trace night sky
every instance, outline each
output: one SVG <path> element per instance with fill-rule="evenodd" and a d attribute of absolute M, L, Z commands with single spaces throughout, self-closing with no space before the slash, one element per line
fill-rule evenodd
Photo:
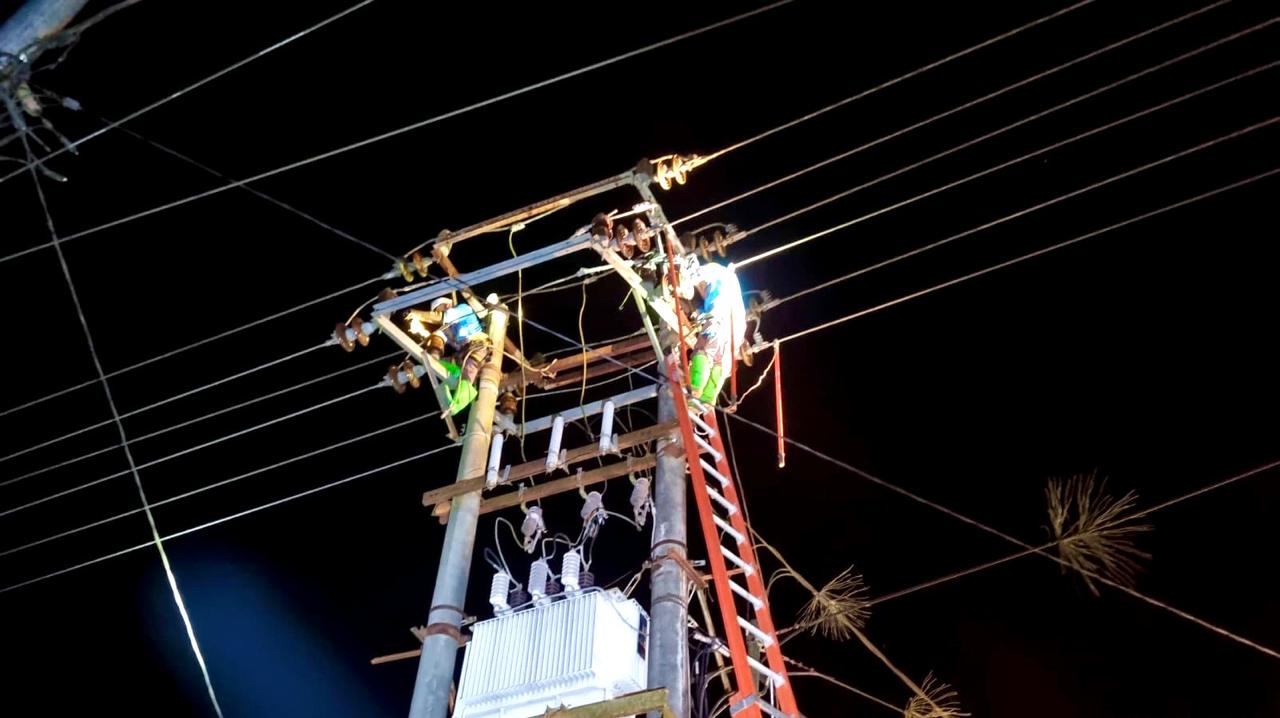
<path fill-rule="evenodd" d="M 1275 268 L 1277 178 L 1273 177 L 783 345 L 788 433 L 798 441 L 1032 544 L 1047 540 L 1046 480 L 1096 470 L 1114 495 L 1134 490 L 1145 507 L 1279 458 Z M 802 0 L 711 33 L 258 182 L 255 187 L 393 255 L 453 229 L 624 171 L 642 157 L 711 152 L 1062 8 L 1058 3 L 823 3 Z M 226 716 L 404 716 L 417 661 L 370 666 L 370 658 L 415 647 L 409 627 L 425 622 L 443 529 L 420 504 L 421 491 L 453 481 L 457 454 L 445 452 L 169 541 L 166 545 Z M 381 0 L 128 124 L 136 132 L 237 179 L 376 135 L 736 14 L 748 3 L 415 4 Z M 1280 661 L 1107 588 L 1099 598 L 1048 559 L 1031 556 L 874 607 L 866 632 L 908 675 L 952 683 L 966 711 L 991 718 L 1280 716 Z M 390 268 L 390 260 L 238 188 L 70 241 L 63 248 L 102 361 L 108 373 L 373 277 Z M 4 715 L 213 715 L 154 547 L 0 594 Z M 741 272 L 744 287 L 782 296 L 1278 116 L 1278 69 L 1268 70 L 806 244 Z M 1017 548 L 795 448 L 777 471 L 772 437 L 736 422 L 731 429 L 753 525 L 819 585 L 852 564 L 878 596 L 1014 552 Z M 674 219 L 1209 4 L 1100 1 L 711 162 L 659 199 Z M 92 29 L 57 68 L 36 74 L 38 86 L 79 100 L 83 111 L 49 110 L 57 129 L 74 139 L 343 9 L 352 2 L 142 2 Z M 783 336 L 1276 167 L 1280 128 L 1270 125 L 766 313 L 765 339 Z M 1138 590 L 1270 648 L 1280 648 L 1280 600 L 1273 588 L 1277 472 L 1263 473 L 1154 515 Z M 749 228 L 1269 19 L 1274 2 L 1238 0 L 690 222 L 730 222 Z M 851 219 L 1278 59 L 1280 29 L 1271 25 L 757 234 L 731 248 L 735 260 Z M 329 346 L 125 419 L 133 438 L 360 363 L 369 365 L 132 445 L 143 464 L 369 387 L 383 376 L 393 344 L 378 336 L 351 355 Z M 398 395 L 382 387 L 140 470 L 154 502 L 406 420 L 436 408 L 427 390 Z M 55 254 L 48 248 L 0 264 L 0 300 L 8 310 L 3 408 L 97 377 Z M 114 130 L 49 163 L 68 183 L 42 182 L 61 237 L 226 183 L 135 138 Z M 391 281 L 369 285 L 109 380 L 124 413 L 324 342 L 334 326 Z M 430 418 L 155 509 L 161 534 L 180 531 L 445 444 L 441 423 Z M 0 518 L 0 551 L 139 507 L 135 484 L 126 475 Z M 0 558 L 1 588 L 149 541 L 146 519 L 140 513 Z M 100 385 L 0 417 L 0 455 L 111 418 Z M 909 691 L 859 644 L 804 637 L 786 644 L 789 656 L 900 706 Z M 0 183 L 0 255 L 46 243 L 49 238 L 29 174 Z M 2 511 L 126 469 L 118 448 L 0 488 Z M 622 190 L 573 205 L 515 235 L 517 252 L 561 241 L 601 211 L 629 208 L 636 195 Z M 640 327 L 620 278 L 589 286 L 582 332 L 592 342 Z M 624 580 L 645 560 L 648 534 L 612 520 L 594 548 L 598 581 Z M 114 425 L 0 463 L 4 481 L 118 443 Z M 800 704 L 808 717 L 890 715 L 885 709 L 812 677 L 794 678 Z M 528 299 L 527 317 L 576 338 L 581 294 L 578 288 Z M 464 272 L 511 256 L 503 233 L 461 244 L 452 257 Z M 550 528 L 577 535 L 579 498 L 545 501 Z M 526 289 L 595 262 L 583 253 L 527 272 Z M 778 623 L 788 626 L 807 594 L 782 581 L 771 598 Z M 741 405 L 742 416 L 773 427 L 771 381 Z M 467 609 L 485 618 L 489 569 L 476 561 Z M 571 345 L 526 325 L 526 351 L 550 354 Z M 576 394 L 529 400 L 530 419 L 576 404 Z M 494 545 L 491 515 L 481 521 L 476 550 Z M 614 483 L 605 503 L 624 512 L 626 484 Z M 627 388 L 625 378 L 587 394 L 589 401 Z M 526 565 L 507 535 L 503 549 L 512 564 Z M 481 290 L 514 292 L 514 276 Z M 528 441 L 530 459 L 546 450 L 542 436 Z"/>

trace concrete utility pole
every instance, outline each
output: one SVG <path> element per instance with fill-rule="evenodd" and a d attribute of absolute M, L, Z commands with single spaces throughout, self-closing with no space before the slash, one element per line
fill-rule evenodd
<path fill-rule="evenodd" d="M 663 558 L 675 555 L 684 560 L 687 556 L 686 488 L 684 453 L 676 434 L 672 432 L 658 442 L 654 494 L 654 531 L 650 559 L 654 562 L 651 570 L 650 635 L 648 663 L 648 683 L 650 688 L 667 688 L 669 706 L 677 718 L 687 718 L 690 714 L 690 681 L 687 627 L 687 578 L 676 561 Z M 671 386 L 660 388 L 658 399 L 658 419 L 660 424 L 675 421 L 676 413 Z"/>
<path fill-rule="evenodd" d="M 686 575 L 675 561 L 663 558 L 672 555 L 687 559 L 687 483 L 685 479 L 685 460 L 677 431 L 658 441 L 654 488 L 654 530 L 650 555 L 651 563 L 650 632 L 648 666 L 648 687 L 668 689 L 668 705 L 677 718 L 690 718 L 690 681 L 687 614 L 688 583 Z M 671 236 L 671 245 L 678 251 L 682 250 L 646 178 L 636 184 L 642 198 L 653 205 L 654 218 Z M 663 384 L 658 393 L 658 420 L 660 424 L 675 421 L 676 416 L 671 384 Z M 676 336 L 671 343 L 678 346 L 682 338 Z M 657 718 L 659 714 L 652 711 L 649 718 Z M 668 246 L 659 238 L 662 247 Z"/>
<path fill-rule="evenodd" d="M 440 560 L 410 711 L 410 718 L 445 718 L 448 714 L 448 703 L 461 635 L 459 629 L 461 624 L 481 501 L 480 491 L 476 490 L 453 499 Z M 478 375 L 478 394 L 470 409 L 462 445 L 462 453 L 456 476 L 457 481 L 482 475 L 485 470 L 499 387 L 502 377 L 501 368 L 509 314 L 504 309 L 490 309 L 488 334 L 494 351 Z M 491 294 L 487 301 L 492 306 L 497 304 L 497 297 Z"/>
<path fill-rule="evenodd" d="M 63 29 L 87 3 L 87 0 L 29 0 L 0 25 L 0 53 L 17 54 L 36 41 L 43 39 Z"/>

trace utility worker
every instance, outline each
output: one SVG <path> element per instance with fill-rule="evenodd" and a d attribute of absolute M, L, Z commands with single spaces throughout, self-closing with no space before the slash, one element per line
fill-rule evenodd
<path fill-rule="evenodd" d="M 476 382 L 479 370 L 488 359 L 491 348 L 489 338 L 474 310 L 466 303 L 455 306 L 452 298 L 445 296 L 433 300 L 430 313 L 410 312 L 411 321 L 410 330 L 418 334 L 426 334 L 426 351 L 440 362 L 450 375 L 443 384 L 450 401 L 448 409 L 450 416 L 457 415 L 475 399 L 478 393 Z M 454 349 L 454 362 L 442 359 L 446 345 Z"/>
<path fill-rule="evenodd" d="M 684 292 L 690 299 L 695 295 L 701 298 L 702 307 L 699 317 L 699 332 L 694 352 L 690 359 L 690 386 L 693 397 L 704 404 L 712 406 L 733 370 L 735 361 L 741 357 L 746 337 L 746 311 L 739 281 L 732 266 L 706 263 L 686 271 L 690 273 Z"/>

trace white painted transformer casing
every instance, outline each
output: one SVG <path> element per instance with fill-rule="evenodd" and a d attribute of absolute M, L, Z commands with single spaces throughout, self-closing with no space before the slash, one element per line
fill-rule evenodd
<path fill-rule="evenodd" d="M 526 718 L 543 715 L 548 707 L 579 706 L 602 701 L 647 688 L 648 617 L 638 603 L 613 590 L 589 589 L 577 595 L 561 597 L 546 606 L 534 606 L 472 625 L 472 639 L 466 646 L 454 718 Z"/>

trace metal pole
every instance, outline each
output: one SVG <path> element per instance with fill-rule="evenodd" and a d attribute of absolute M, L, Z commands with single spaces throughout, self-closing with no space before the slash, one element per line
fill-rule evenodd
<path fill-rule="evenodd" d="M 674 560 L 659 560 L 669 554 L 687 558 L 687 517 L 685 459 L 676 431 L 669 435 L 658 442 L 654 487 L 654 529 L 650 559 L 654 563 L 651 571 L 650 632 L 648 674 L 649 688 L 668 688 L 668 705 L 677 718 L 688 718 L 690 714 L 690 679 L 687 622 L 688 577 Z M 649 185 L 651 178 L 637 173 L 635 186 L 644 200 L 652 204 L 652 213 L 661 231 L 678 252 L 683 249 L 672 231 L 662 208 Z M 658 391 L 658 423 L 676 421 L 676 413 L 671 387 L 668 383 Z M 662 253 L 667 245 L 660 237 L 656 244 Z M 679 338 L 667 336 L 667 345 L 679 342 Z M 649 718 L 658 718 L 659 713 L 651 712 Z"/>
<path fill-rule="evenodd" d="M 29 0 L 0 25 L 0 52 L 15 55 L 28 48 L 31 44 L 48 37 L 63 29 L 86 4 L 88 0 Z M 0 68 L 8 64 L 9 59 L 0 59 Z M 29 62 L 29 58 L 20 61 Z"/>
<path fill-rule="evenodd" d="M 449 698 L 461 635 L 459 629 L 461 623 L 481 500 L 480 490 L 454 497 L 444 540 L 410 711 L 410 718 L 445 718 L 449 711 Z M 478 376 L 478 394 L 471 407 L 463 440 L 462 453 L 456 476 L 457 481 L 484 474 L 499 387 L 502 377 L 501 368 L 508 318 L 505 308 L 490 310 L 488 333 L 494 351 Z M 497 304 L 497 296 L 490 296 L 489 304 Z"/>
<path fill-rule="evenodd" d="M 677 718 L 687 718 L 690 714 L 690 681 L 687 627 L 687 578 L 675 560 L 661 560 L 667 556 L 687 557 L 685 458 L 676 432 L 658 441 L 656 475 L 654 485 L 654 530 L 650 557 L 653 564 L 651 575 L 650 631 L 648 665 L 648 688 L 668 688 L 669 706 Z M 672 422 L 677 418 L 669 384 L 659 391 L 658 417 L 659 423 Z M 653 718 L 659 715 L 655 712 L 648 714 Z"/>

